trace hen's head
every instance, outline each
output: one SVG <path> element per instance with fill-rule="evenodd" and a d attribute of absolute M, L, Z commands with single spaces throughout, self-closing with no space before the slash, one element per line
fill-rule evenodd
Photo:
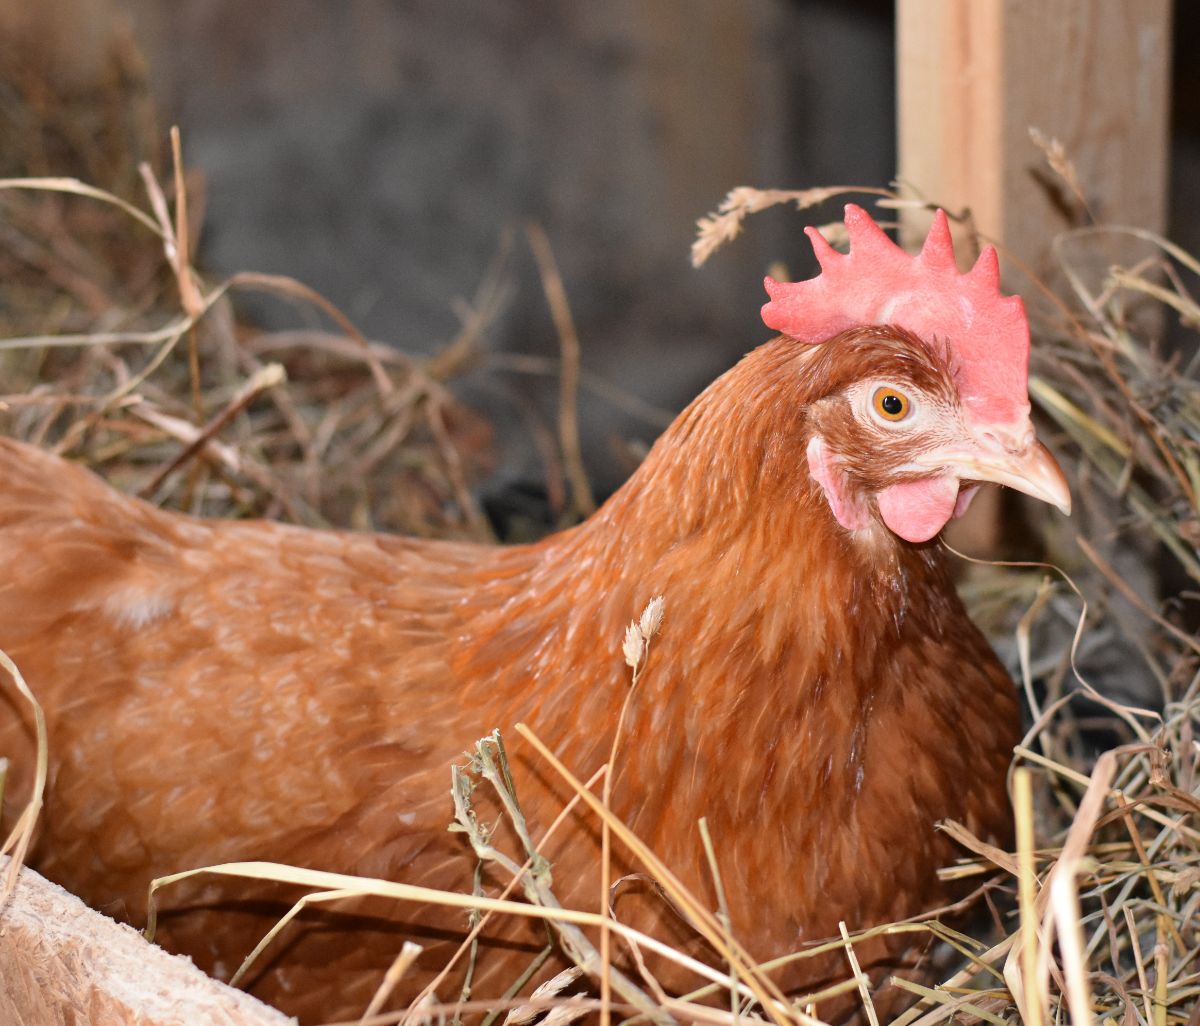
<path fill-rule="evenodd" d="M 936 536 L 950 518 L 964 512 L 979 482 L 1004 484 L 1070 511 L 1070 494 L 1059 466 L 1033 433 L 1027 389 L 1029 329 L 1020 297 L 1001 297 L 996 252 L 988 246 L 968 274 L 957 272 L 947 220 L 940 210 L 920 255 L 911 256 L 895 245 L 859 206 L 845 208 L 851 248 L 845 256 L 834 251 L 815 229 L 807 229 L 823 272 L 816 278 L 798 283 L 766 282 L 771 301 L 763 307 L 764 321 L 771 327 L 816 347 L 808 370 L 826 385 L 809 409 L 808 466 L 840 524 L 851 531 L 868 527 L 878 516 L 895 534 L 914 543 Z"/>

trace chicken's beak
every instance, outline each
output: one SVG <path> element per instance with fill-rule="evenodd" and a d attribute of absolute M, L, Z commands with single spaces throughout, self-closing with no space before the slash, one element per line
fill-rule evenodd
<path fill-rule="evenodd" d="M 939 454 L 941 466 L 965 482 L 989 482 L 1009 487 L 1055 506 L 1066 515 L 1070 515 L 1072 502 L 1067 480 L 1056 459 L 1043 444 L 1030 436 L 1025 445 L 1018 449 L 1010 449 L 998 444 L 980 444 L 965 452 Z"/>

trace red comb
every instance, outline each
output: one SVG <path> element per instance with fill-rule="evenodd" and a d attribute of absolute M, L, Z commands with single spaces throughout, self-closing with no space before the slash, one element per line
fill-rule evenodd
<path fill-rule="evenodd" d="M 999 293 L 999 268 L 995 248 L 986 245 L 970 272 L 958 273 L 946 214 L 939 209 L 920 254 L 912 256 L 894 244 L 863 208 L 849 203 L 844 210 L 851 251 L 844 255 L 834 250 L 813 226 L 805 229 L 822 270 L 817 277 L 797 283 L 780 283 L 768 277 L 764 283 L 771 299 L 762 309 L 763 321 L 771 328 L 805 342 L 818 343 L 855 326 L 896 324 L 930 343 L 945 344 L 953 355 L 955 377 L 965 408 L 974 420 L 1020 428 L 1030 413 L 1027 387 L 1029 328 L 1021 298 Z"/>

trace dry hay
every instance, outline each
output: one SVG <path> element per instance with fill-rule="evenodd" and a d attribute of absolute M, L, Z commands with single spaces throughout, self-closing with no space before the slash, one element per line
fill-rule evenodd
<path fill-rule="evenodd" d="M 453 399 L 444 384 L 468 362 L 502 296 L 491 276 L 463 311 L 463 331 L 423 366 L 388 345 L 369 344 L 329 302 L 298 282 L 277 276 L 242 274 L 218 282 L 206 282 L 191 265 L 202 219 L 203 178 L 184 172 L 178 149 L 163 155 L 137 52 L 118 34 L 108 58 L 109 78 L 96 88 L 74 90 L 48 84 L 37 53 L 11 46 L 0 96 L 0 129 L 12 141 L 0 161 L 0 430 L 97 467 L 118 487 L 168 507 L 205 515 L 266 516 L 317 526 L 375 527 L 423 535 L 490 538 L 490 530 L 468 487 L 490 464 L 490 426 Z M 271 295 L 296 308 L 301 331 L 265 332 L 238 318 L 232 296 L 249 292 Z M 161 185 L 154 166 L 165 165 L 167 182 Z"/>

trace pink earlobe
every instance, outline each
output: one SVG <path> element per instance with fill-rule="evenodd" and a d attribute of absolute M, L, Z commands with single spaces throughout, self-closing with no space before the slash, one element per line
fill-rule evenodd
<path fill-rule="evenodd" d="M 860 530 L 870 525 L 870 514 L 853 497 L 846 488 L 843 475 L 834 456 L 830 453 L 823 440 L 819 436 L 811 439 L 806 452 L 810 475 L 821 488 L 834 517 L 843 528 L 852 531 Z"/>

